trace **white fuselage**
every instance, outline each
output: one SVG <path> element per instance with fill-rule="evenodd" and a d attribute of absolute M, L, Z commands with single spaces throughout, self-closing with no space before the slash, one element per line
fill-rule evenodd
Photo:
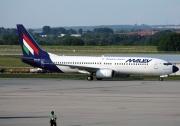
<path fill-rule="evenodd" d="M 54 64 L 58 65 L 57 66 L 62 72 L 67 73 L 83 73 L 94 72 L 95 74 L 96 70 L 92 70 L 89 68 L 100 69 L 110 69 L 114 71 L 116 76 L 121 75 L 167 75 L 173 73 L 172 68 L 173 65 L 164 60 L 160 59 L 153 58 L 139 57 L 103 57 L 105 56 L 100 57 L 82 56 L 58 56 L 50 55 L 50 57 Z"/>

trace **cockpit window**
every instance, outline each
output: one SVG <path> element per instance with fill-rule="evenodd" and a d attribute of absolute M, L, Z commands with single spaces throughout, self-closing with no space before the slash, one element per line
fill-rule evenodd
<path fill-rule="evenodd" d="M 170 63 L 164 63 L 164 65 L 173 65 Z"/>

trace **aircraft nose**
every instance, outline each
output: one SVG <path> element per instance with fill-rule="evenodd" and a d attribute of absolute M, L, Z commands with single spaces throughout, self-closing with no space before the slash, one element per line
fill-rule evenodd
<path fill-rule="evenodd" d="M 173 65 L 173 73 L 177 72 L 179 69 L 179 68 Z"/>

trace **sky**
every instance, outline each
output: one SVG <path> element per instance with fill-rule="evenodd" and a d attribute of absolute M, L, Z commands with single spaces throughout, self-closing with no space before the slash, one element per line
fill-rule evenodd
<path fill-rule="evenodd" d="M 41 28 L 44 26 L 56 27 L 71 26 L 87 26 L 108 25 L 132 25 L 136 24 L 141 25 L 141 24 L 154 25 L 167 25 L 171 24 L 176 25 L 180 25 L 180 0 L 0 0 L 0 27 L 9 28 L 15 28 L 17 24 L 22 24 L 28 28 Z"/>

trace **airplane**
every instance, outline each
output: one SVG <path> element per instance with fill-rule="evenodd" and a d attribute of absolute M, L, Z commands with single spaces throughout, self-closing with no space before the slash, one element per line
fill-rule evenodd
<path fill-rule="evenodd" d="M 93 76 L 97 76 L 96 77 L 97 80 L 101 80 L 107 78 L 119 77 L 123 76 L 138 75 L 144 76 L 148 75 L 153 76 L 159 76 L 159 80 L 162 81 L 164 77 L 166 77 L 170 74 L 177 72 L 179 68 L 169 62 L 162 59 L 155 58 L 141 57 L 124 57 L 100 56 L 65 56 L 63 55 L 61 56 L 47 52 L 41 49 L 40 47 L 34 39 L 30 34 L 24 27 L 22 24 L 17 24 L 17 29 L 19 34 L 20 44 L 22 48 L 23 55 L 21 59 L 22 61 L 23 62 L 32 66 L 52 71 L 61 73 L 80 74 L 87 74 L 87 80 L 93 80 Z"/>

